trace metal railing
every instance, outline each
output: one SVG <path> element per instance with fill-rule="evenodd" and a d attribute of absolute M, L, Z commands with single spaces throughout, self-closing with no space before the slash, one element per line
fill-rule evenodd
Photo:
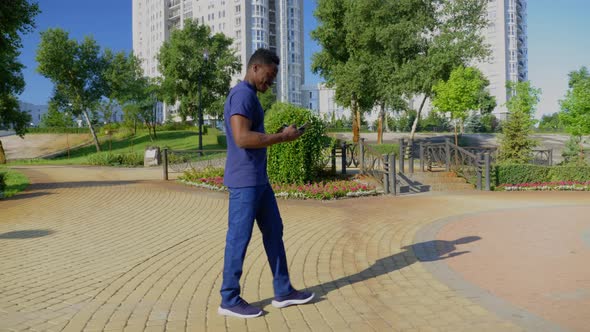
<path fill-rule="evenodd" d="M 163 180 L 169 180 L 169 173 L 179 173 L 189 169 L 196 168 L 194 169 L 209 167 L 222 167 L 225 162 L 225 154 L 228 150 L 178 150 L 162 149 L 162 158 Z"/>
<path fill-rule="evenodd" d="M 490 174 L 493 148 L 477 148 L 473 147 L 463 148 L 451 143 L 447 138 L 444 143 L 420 143 L 420 166 L 422 171 L 426 170 L 432 171 L 433 167 L 444 167 L 445 171 L 453 171 L 465 178 L 468 182 L 475 183 L 478 190 L 484 190 L 484 185 L 483 181 L 485 180 L 485 190 L 490 190 L 491 184 Z"/>

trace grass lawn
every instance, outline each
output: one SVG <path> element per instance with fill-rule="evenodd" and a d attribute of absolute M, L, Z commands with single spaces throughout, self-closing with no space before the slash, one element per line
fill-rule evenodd
<path fill-rule="evenodd" d="M 99 137 L 102 151 L 110 151 L 114 153 L 121 153 L 136 152 L 143 153 L 147 146 L 159 146 L 161 149 L 165 147 L 174 150 L 196 150 L 198 147 L 198 135 L 197 131 L 183 130 L 181 131 L 165 131 L 157 132 L 157 139 L 151 141 L 147 131 L 138 131 L 137 135 L 133 137 L 119 138 L 104 136 Z M 76 165 L 87 164 L 87 157 L 97 152 L 93 143 L 92 145 L 70 150 L 70 156 L 67 155 L 50 159 L 37 159 L 10 161 L 8 165 L 27 165 L 31 164 L 64 165 Z M 222 134 L 219 130 L 209 128 L 208 134 L 203 136 L 203 146 L 204 150 L 226 150 L 223 146 L 219 145 L 217 141 L 217 136 Z"/>
<path fill-rule="evenodd" d="M 28 186 L 30 182 L 28 178 L 23 174 L 19 172 L 9 169 L 5 167 L 0 167 L 0 174 L 4 175 L 5 184 L 4 193 L 4 197 L 9 197 L 13 196 L 17 193 L 24 190 Z"/>

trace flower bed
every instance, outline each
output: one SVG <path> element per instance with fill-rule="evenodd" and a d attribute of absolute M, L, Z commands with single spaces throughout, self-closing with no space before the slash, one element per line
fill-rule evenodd
<path fill-rule="evenodd" d="M 375 187 L 369 184 L 365 184 L 350 180 L 340 180 L 336 181 L 325 181 L 301 185 L 291 184 L 272 184 L 273 189 L 276 197 L 285 198 L 310 199 L 327 200 L 348 197 L 356 197 L 377 195 L 378 193 Z M 223 177 L 218 175 L 219 171 L 209 170 L 201 172 L 193 170 L 185 172 L 179 179 L 179 181 L 186 184 L 213 190 L 222 191 L 228 190 L 223 184 Z"/>
<path fill-rule="evenodd" d="M 558 181 L 556 182 L 527 183 L 519 184 L 504 184 L 499 186 L 498 189 L 508 191 L 590 191 L 590 181 L 585 182 L 565 181 Z"/>

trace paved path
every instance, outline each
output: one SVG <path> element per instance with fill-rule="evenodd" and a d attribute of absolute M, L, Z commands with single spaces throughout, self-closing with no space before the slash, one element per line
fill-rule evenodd
<path fill-rule="evenodd" d="M 296 287 L 312 289 L 319 297 L 314 303 L 280 310 L 271 306 L 272 284 L 259 232 L 255 232 L 247 255 L 243 278 L 243 297 L 266 310 L 264 317 L 248 320 L 221 317 L 217 315 L 226 222 L 227 195 L 159 181 L 160 170 L 77 167 L 28 167 L 20 169 L 33 180 L 29 190 L 0 203 L 0 331 L 286 331 L 554 331 L 566 328 L 588 332 L 586 307 L 571 306 L 576 301 L 588 301 L 588 270 L 570 266 L 560 274 L 561 289 L 554 290 L 537 269 L 509 281 L 513 288 L 530 284 L 526 291 L 539 292 L 550 291 L 549 301 L 538 306 L 525 306 L 520 301 L 531 293 L 511 295 L 497 291 L 509 265 L 497 265 L 522 247 L 538 259 L 552 252 L 542 245 L 548 241 L 559 252 L 572 241 L 576 243 L 576 252 L 569 257 L 578 266 L 586 265 L 589 246 L 590 234 L 582 217 L 577 223 L 549 224 L 527 233 L 526 223 L 517 223 L 518 234 L 508 238 L 512 227 L 494 227 L 502 220 L 487 224 L 490 215 L 502 211 L 524 211 L 520 218 L 535 222 L 525 213 L 550 204 L 556 209 L 565 208 L 569 216 L 588 215 L 589 193 L 474 193 L 367 198 L 326 202 L 306 201 L 280 201 L 285 227 L 285 239 L 292 280 Z M 502 272 L 492 285 L 483 277 Z M 495 248 L 499 250 L 497 256 L 488 253 Z M 564 303 L 571 305 L 567 311 L 562 310 Z"/>

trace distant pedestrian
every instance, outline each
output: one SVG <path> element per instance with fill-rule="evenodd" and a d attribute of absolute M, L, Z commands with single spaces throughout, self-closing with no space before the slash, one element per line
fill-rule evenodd
<path fill-rule="evenodd" d="M 257 97 L 257 92 L 265 92 L 273 83 L 278 73 L 279 57 L 268 49 L 258 49 L 249 60 L 245 78 L 231 90 L 225 102 L 224 111 L 225 126 L 227 135 L 227 157 L 224 178 L 224 183 L 229 189 L 228 231 L 227 232 L 221 296 L 222 300 L 218 310 L 218 314 L 246 318 L 256 317 L 262 315 L 262 310 L 251 305 L 240 297 L 240 280 L 247 248 L 250 241 L 255 219 L 263 236 L 263 242 L 273 277 L 274 297 L 272 305 L 279 308 L 291 305 L 307 303 L 313 299 L 314 294 L 295 290 L 291 285 L 283 240 L 283 225 L 274 192 L 268 181 L 266 147 L 274 144 L 296 140 L 303 134 L 294 125 L 290 126 L 275 134 L 266 134 L 264 127 L 264 112 Z"/>

